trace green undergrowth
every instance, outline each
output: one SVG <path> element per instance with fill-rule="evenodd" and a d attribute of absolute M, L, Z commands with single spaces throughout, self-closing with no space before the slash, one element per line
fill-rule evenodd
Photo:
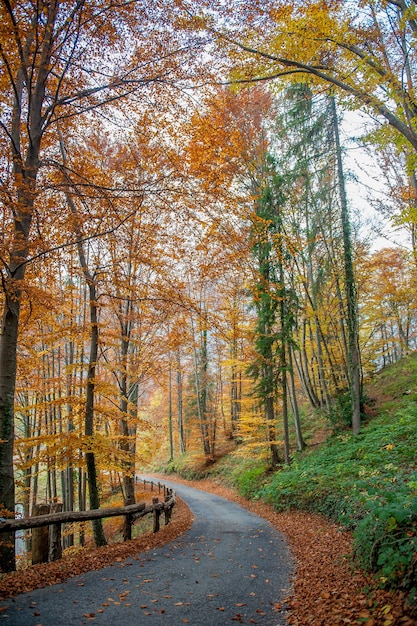
<path fill-rule="evenodd" d="M 269 502 L 278 510 L 297 508 L 323 514 L 337 523 L 354 532 L 354 552 L 356 561 L 367 570 L 375 572 L 383 586 L 406 589 L 412 601 L 416 600 L 417 546 L 417 491 L 416 438 L 417 412 L 415 406 L 411 404 L 393 416 L 382 416 L 374 420 L 356 437 L 346 433 L 331 438 L 317 450 L 295 458 L 291 466 L 275 473 L 270 481 L 254 492 L 255 497 L 261 498 Z"/>

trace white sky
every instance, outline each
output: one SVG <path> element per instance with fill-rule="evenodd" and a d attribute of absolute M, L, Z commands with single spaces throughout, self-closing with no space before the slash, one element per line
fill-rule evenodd
<path fill-rule="evenodd" d="M 353 221 L 361 224 L 360 233 L 361 237 L 368 241 L 374 250 L 397 245 L 409 247 L 409 238 L 405 229 L 394 229 L 372 205 L 372 199 L 383 199 L 388 192 L 378 165 L 367 150 L 359 145 L 354 139 L 361 136 L 367 118 L 359 112 L 344 112 L 341 128 L 341 140 L 344 151 L 344 164 L 347 175 L 346 188 Z M 356 180 L 349 179 L 349 172 L 353 173 Z M 377 233 L 381 230 L 383 235 Z"/>

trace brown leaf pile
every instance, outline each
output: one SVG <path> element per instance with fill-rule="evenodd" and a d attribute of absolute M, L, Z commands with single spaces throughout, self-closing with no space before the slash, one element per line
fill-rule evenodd
<path fill-rule="evenodd" d="M 289 610 L 289 624 L 296 626 L 342 626 L 346 624 L 365 624 L 369 626 L 412 626 L 417 624 L 417 620 L 406 607 L 404 596 L 400 593 L 392 593 L 378 589 L 373 578 L 351 568 L 349 555 L 352 549 L 352 536 L 320 516 L 296 511 L 277 513 L 269 506 L 259 502 L 246 501 L 232 490 L 224 487 L 211 480 L 187 481 L 175 478 L 179 482 L 207 491 L 236 502 L 255 513 L 269 520 L 278 530 L 286 535 L 297 564 L 292 594 L 286 601 L 286 606 Z M 33 566 L 27 570 L 4 575 L 0 582 L 0 596 L 6 598 L 39 587 L 61 582 L 69 577 L 128 558 L 140 559 L 139 552 L 155 548 L 171 541 L 188 529 L 192 523 L 192 515 L 181 499 L 177 498 L 171 523 L 156 534 L 148 534 L 132 541 L 95 549 L 83 550 L 82 557 L 75 555 L 54 563 Z"/>

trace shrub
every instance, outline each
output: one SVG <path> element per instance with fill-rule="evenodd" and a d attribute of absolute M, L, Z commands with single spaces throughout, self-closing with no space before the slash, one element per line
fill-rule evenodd
<path fill-rule="evenodd" d="M 374 420 L 357 436 L 345 433 L 334 436 L 323 446 L 316 450 L 297 456 L 292 466 L 276 473 L 268 483 L 261 485 L 255 494 L 265 498 L 279 511 L 293 507 L 320 513 L 354 532 L 355 560 L 362 566 L 376 574 L 381 584 L 406 591 L 413 602 L 417 601 L 417 584 L 416 580 L 417 558 L 417 475 L 415 468 L 415 436 L 416 424 L 415 407 L 411 404 L 393 416 L 382 416 Z"/>
<path fill-rule="evenodd" d="M 401 588 L 410 594 L 410 599 L 415 601 L 417 594 L 417 495 L 417 472 L 413 472 L 410 476 L 405 475 L 398 477 L 394 487 L 391 483 L 391 489 L 386 487 L 367 501 L 367 513 L 358 523 L 354 533 L 355 555 L 359 563 L 366 569 L 376 572 L 382 585 L 390 587 Z"/>

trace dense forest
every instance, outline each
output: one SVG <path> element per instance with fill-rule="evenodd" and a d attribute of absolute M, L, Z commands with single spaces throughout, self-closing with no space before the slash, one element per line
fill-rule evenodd
<path fill-rule="evenodd" d="M 14 516 L 17 505 L 27 517 L 37 502 L 63 501 L 64 511 L 99 507 L 104 491 L 120 488 L 126 505 L 134 501 L 134 472 L 156 459 L 171 460 L 189 452 L 213 461 L 220 448 L 238 446 L 276 469 L 290 465 L 294 454 L 305 449 L 305 425 L 322 415 L 332 430 L 348 428 L 357 437 L 363 424 L 363 381 L 417 349 L 416 258 L 417 144 L 416 57 L 417 3 L 413 0 L 216 1 L 149 0 L 128 2 L 68 0 L 1 1 L 0 6 L 0 206 L 1 212 L 0 501 L 3 517 Z M 2 538 L 1 561 L 6 571 L 16 566 L 12 536 Z M 368 166 L 347 164 L 347 149 L 353 147 Z M 98 544 L 106 542 L 98 521 L 94 533 Z M 360 115 L 361 126 L 352 131 L 347 121 Z"/>

